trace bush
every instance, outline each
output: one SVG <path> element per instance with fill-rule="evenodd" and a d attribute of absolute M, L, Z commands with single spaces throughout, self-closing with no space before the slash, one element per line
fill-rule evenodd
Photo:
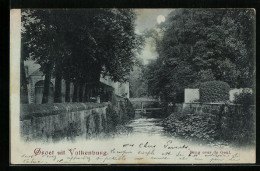
<path fill-rule="evenodd" d="M 207 82 L 201 83 L 200 88 L 200 101 L 203 102 L 221 102 L 229 100 L 229 93 L 230 87 L 226 82 L 218 81 L 209 81 Z"/>
<path fill-rule="evenodd" d="M 106 110 L 107 115 L 106 118 L 107 116 L 107 121 L 108 131 L 112 131 L 116 129 L 114 128 L 121 122 L 120 117 L 117 113 L 116 108 L 114 105 L 110 104 L 109 103 L 107 110 L 106 108 L 107 112 Z"/>
<path fill-rule="evenodd" d="M 248 89 L 243 89 L 242 92 L 243 93 L 235 94 L 234 103 L 237 104 L 241 104 L 245 106 L 254 105 L 254 93 Z"/>
<path fill-rule="evenodd" d="M 222 104 L 218 110 L 211 109 L 206 113 L 202 111 L 202 113 L 198 113 L 194 110 L 189 107 L 183 108 L 186 109 L 179 112 L 175 112 L 166 118 L 160 123 L 168 133 L 173 136 L 183 138 L 187 140 L 195 140 L 196 142 L 201 141 L 209 143 L 216 143 L 216 141 L 230 143 L 236 145 L 250 145 L 254 144 L 255 140 L 255 117 L 254 110 L 241 110 L 241 106 L 237 105 Z"/>

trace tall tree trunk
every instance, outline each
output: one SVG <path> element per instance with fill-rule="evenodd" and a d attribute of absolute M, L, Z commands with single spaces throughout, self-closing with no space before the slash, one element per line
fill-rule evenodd
<path fill-rule="evenodd" d="M 93 74 L 93 79 L 92 77 L 93 81 L 92 79 L 93 83 L 93 96 L 95 97 L 99 95 L 98 92 L 99 94 L 99 90 L 100 76 L 100 72 L 97 72 Z"/>
<path fill-rule="evenodd" d="M 98 82 L 100 81 L 96 82 L 95 87 L 95 94 L 96 92 L 95 96 L 99 96 L 100 94 L 100 82 Z"/>
<path fill-rule="evenodd" d="M 92 91 L 93 94 L 92 95 L 93 97 L 97 97 L 98 93 L 97 92 L 97 85 L 95 83 L 93 88 Z"/>
<path fill-rule="evenodd" d="M 193 45 L 191 45 L 190 48 L 190 56 L 194 55 L 193 54 Z"/>
<path fill-rule="evenodd" d="M 24 104 L 28 104 L 29 103 L 28 100 L 28 92 L 27 83 L 25 71 L 24 62 L 21 58 L 20 65 L 21 80 L 20 83 L 20 103 Z"/>
<path fill-rule="evenodd" d="M 84 102 L 88 102 L 89 100 L 89 86 L 86 82 L 85 87 L 84 98 Z"/>
<path fill-rule="evenodd" d="M 28 96 L 28 92 L 26 76 L 24 64 L 25 56 L 26 56 L 29 54 L 24 52 L 26 51 L 25 48 L 24 39 L 22 36 L 21 43 L 21 50 L 20 67 L 20 80 L 21 78 L 20 83 L 20 103 L 24 104 L 28 104 L 29 102 Z"/>
<path fill-rule="evenodd" d="M 49 95 L 50 83 L 51 77 L 52 65 L 49 65 L 46 70 L 45 74 L 44 87 L 43 95 L 42 100 L 42 104 L 48 103 L 49 97 L 48 99 Z"/>
<path fill-rule="evenodd" d="M 60 73 L 58 73 L 56 74 L 55 83 L 55 88 L 54 99 L 54 103 L 61 103 L 62 101 L 61 87 L 62 83 L 62 77 Z"/>
<path fill-rule="evenodd" d="M 54 99 L 54 103 L 61 103 L 62 101 L 62 95 L 61 91 L 62 81 L 62 73 L 61 69 L 62 65 L 60 60 L 59 59 L 56 63 L 55 72 L 55 86 Z"/>
<path fill-rule="evenodd" d="M 79 102 L 82 102 L 83 98 L 83 83 L 79 83 Z"/>
<path fill-rule="evenodd" d="M 66 80 L 65 82 L 66 86 L 65 101 L 66 102 L 70 102 L 70 81 Z"/>
<path fill-rule="evenodd" d="M 78 102 L 78 83 L 76 82 L 75 81 L 74 86 L 73 98 L 72 101 L 74 102 Z"/>

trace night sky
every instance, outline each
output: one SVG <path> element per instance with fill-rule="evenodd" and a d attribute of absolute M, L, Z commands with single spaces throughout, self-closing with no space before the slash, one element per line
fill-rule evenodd
<path fill-rule="evenodd" d="M 164 19 L 163 16 L 166 18 L 168 14 L 174 10 L 175 9 L 169 9 L 165 8 L 167 9 L 135 9 L 136 13 L 137 13 L 136 26 L 136 33 L 138 34 L 142 34 L 143 31 L 155 28 L 156 25 L 160 23 L 157 22 L 163 22 L 162 20 Z M 155 47 L 153 42 L 151 38 L 147 39 L 143 50 L 139 57 L 140 57 L 144 60 L 144 64 L 147 64 L 150 59 L 155 59 L 158 55 L 155 50 Z"/>

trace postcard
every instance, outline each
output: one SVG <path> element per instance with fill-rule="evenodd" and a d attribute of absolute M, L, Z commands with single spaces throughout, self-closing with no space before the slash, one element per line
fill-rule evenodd
<path fill-rule="evenodd" d="M 198 164 L 252 164 L 256 162 L 255 73 L 255 9 L 159 9 L 101 8 L 103 9 L 10 9 L 10 161 L 11 165 L 78 164 Z"/>

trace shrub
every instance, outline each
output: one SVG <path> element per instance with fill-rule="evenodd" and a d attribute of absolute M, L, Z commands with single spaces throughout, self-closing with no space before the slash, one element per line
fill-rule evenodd
<path fill-rule="evenodd" d="M 235 94 L 234 103 L 237 104 L 241 104 L 245 106 L 254 105 L 254 93 L 248 89 L 243 89 L 241 93 L 238 94 L 238 93 Z"/>
<path fill-rule="evenodd" d="M 201 83 L 200 88 L 200 101 L 203 102 L 221 102 L 229 100 L 229 93 L 230 87 L 226 82 L 220 81 L 209 81 L 207 82 Z"/>
<path fill-rule="evenodd" d="M 109 131 L 113 131 L 118 124 L 119 124 L 121 120 L 120 121 L 120 116 L 118 114 L 116 110 L 116 107 L 114 105 L 110 104 L 109 104 L 106 110 L 108 111 L 106 111 L 107 115 L 107 126 Z"/>

